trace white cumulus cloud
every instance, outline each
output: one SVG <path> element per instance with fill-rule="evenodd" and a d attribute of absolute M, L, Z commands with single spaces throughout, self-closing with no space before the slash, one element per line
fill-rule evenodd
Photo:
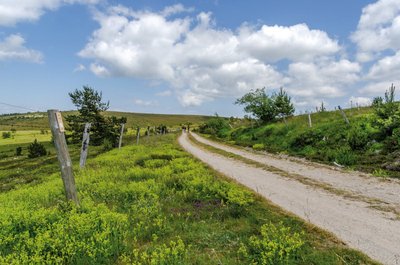
<path fill-rule="evenodd" d="M 14 25 L 19 22 L 24 21 L 34 21 L 39 19 L 46 11 L 50 11 L 58 9 L 61 6 L 67 4 L 73 4 L 77 3 L 82 4 L 96 4 L 101 0 L 0 0 L 0 26 L 10 26 Z"/>
<path fill-rule="evenodd" d="M 31 49 L 29 49 L 24 46 L 25 42 L 24 38 L 16 34 L 12 34 L 7 37 L 2 41 L 0 41 L 0 60 L 18 60 L 39 63 L 41 62 L 43 58 L 42 54 L 38 51 Z"/>
<path fill-rule="evenodd" d="M 357 44 L 359 51 L 358 57 L 360 61 L 370 61 L 378 54 L 383 51 L 388 50 L 396 51 L 400 49 L 400 1 L 396 0 L 380 0 L 371 4 L 370 4 L 363 8 L 361 17 L 358 24 L 357 30 L 352 34 L 351 39 Z"/>
<path fill-rule="evenodd" d="M 302 99 L 311 100 L 310 94 L 317 93 L 321 96 L 332 97 L 344 95 L 344 87 L 358 79 L 359 65 L 344 59 L 336 61 L 335 56 L 341 51 L 340 45 L 325 32 L 313 29 L 304 24 L 300 24 L 288 27 L 263 25 L 259 27 L 244 25 L 235 30 L 217 27 L 211 13 L 202 12 L 195 15 L 181 15 L 189 10 L 180 5 L 169 7 L 160 12 L 140 11 L 132 10 L 120 5 L 109 8 L 105 13 L 97 12 L 93 18 L 99 23 L 99 28 L 95 30 L 86 46 L 78 53 L 82 57 L 92 59 L 91 71 L 100 76 L 123 76 L 165 82 L 174 90 L 183 106 L 200 105 L 207 101 L 222 97 L 239 97 L 251 89 L 265 87 L 272 90 L 286 85 Z M 275 63 L 281 60 L 287 60 L 292 63 L 287 71 L 278 68 Z"/>

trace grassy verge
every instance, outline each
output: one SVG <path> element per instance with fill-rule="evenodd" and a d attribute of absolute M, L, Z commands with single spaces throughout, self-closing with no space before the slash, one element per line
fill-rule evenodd
<path fill-rule="evenodd" d="M 336 163 L 351 169 L 367 172 L 379 177 L 389 177 L 400 178 L 400 156 L 399 150 L 400 139 L 396 132 L 390 136 L 386 135 L 383 130 L 377 127 L 373 108 L 345 109 L 350 124 L 346 124 L 339 111 L 321 112 L 311 114 L 312 125 L 310 129 L 308 122 L 308 115 L 300 115 L 288 118 L 287 122 L 279 121 L 267 124 L 243 124 L 234 120 L 220 124 L 208 122 L 200 131 L 217 137 L 229 143 L 247 147 L 252 147 L 257 150 L 264 150 L 274 153 L 282 153 L 305 158 L 314 161 L 330 164 Z"/>
<path fill-rule="evenodd" d="M 88 162 L 86 170 L 76 170 L 76 181 L 81 204 L 79 208 L 65 202 L 61 180 L 58 173 L 43 177 L 43 181 L 33 186 L 25 185 L 10 191 L 0 193 L 0 263 L 31 264 L 59 263 L 66 264 L 246 264 L 253 262 L 260 264 L 336 264 L 375 264 L 359 252 L 348 248 L 332 236 L 288 214 L 257 196 L 245 188 L 220 176 L 186 153 L 178 146 L 175 135 L 144 138 L 141 145 L 128 146 L 102 154 Z"/>

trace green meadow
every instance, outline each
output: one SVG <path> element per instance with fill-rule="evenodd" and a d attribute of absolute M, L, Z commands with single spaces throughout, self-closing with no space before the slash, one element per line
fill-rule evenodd
<path fill-rule="evenodd" d="M 287 213 L 240 185 L 229 180 L 208 168 L 181 149 L 176 140 L 177 134 L 142 137 L 140 146 L 132 144 L 134 138 L 127 138 L 123 148 L 105 152 L 99 148 L 90 147 L 87 167 L 81 171 L 77 166 L 79 146 L 69 146 L 73 160 L 80 207 L 66 202 L 57 162 L 51 145 L 46 143 L 51 155 L 27 160 L 26 156 L 17 158 L 6 152 L 5 148 L 13 145 L 1 145 L 0 150 L 9 156 L 0 159 L 0 184 L 7 187 L 0 192 L 0 264 L 221 264 L 375 264 L 359 252 L 349 249 L 333 236 Z M 33 177 L 35 181 L 24 181 Z"/>

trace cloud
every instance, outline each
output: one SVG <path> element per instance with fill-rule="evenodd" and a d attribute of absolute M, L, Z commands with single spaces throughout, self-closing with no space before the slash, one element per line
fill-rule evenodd
<path fill-rule="evenodd" d="M 183 106 L 197 106 L 220 97 L 237 97 L 255 88 L 277 89 L 281 86 L 287 86 L 304 100 L 312 98 L 305 91 L 308 87 L 322 97 L 323 95 L 333 97 L 345 94 L 343 88 L 358 79 L 359 65 L 344 59 L 339 61 L 335 59 L 341 48 L 336 40 L 332 39 L 323 31 L 311 29 L 304 23 L 288 27 L 263 25 L 259 27 L 253 27 L 244 24 L 236 30 L 217 27 L 211 13 L 201 12 L 195 16 L 181 15 L 188 10 L 180 5 L 165 8 L 162 12 L 135 11 L 122 6 L 111 7 L 105 13 L 99 12 L 95 13 L 94 18 L 99 24 L 99 28 L 93 32 L 89 41 L 79 53 L 81 57 L 93 59 L 92 72 L 100 76 L 121 76 L 139 78 L 167 83 L 174 91 Z M 286 73 L 273 64 L 282 60 L 288 60 L 291 65 Z M 302 65 L 310 72 L 301 72 Z M 327 78 L 327 83 L 322 79 Z M 300 81 L 304 77 L 306 81 Z"/>
<path fill-rule="evenodd" d="M 46 11 L 52 11 L 58 9 L 60 6 L 68 4 L 96 4 L 101 0 L 2 0 L 0 3 L 0 26 L 12 26 L 19 22 L 26 21 L 35 21 L 39 19 Z"/>
<path fill-rule="evenodd" d="M 86 67 L 84 65 L 80 64 L 75 68 L 74 68 L 73 72 L 81 72 L 86 70 Z"/>
<path fill-rule="evenodd" d="M 353 106 L 354 107 L 358 105 L 359 106 L 370 106 L 372 102 L 371 98 L 365 97 L 357 97 L 351 96 L 349 100 L 349 104 L 352 104 Z"/>
<path fill-rule="evenodd" d="M 306 24 L 300 24 L 289 27 L 279 26 L 278 25 L 272 26 L 263 25 L 258 31 L 250 27 L 244 26 L 240 29 L 239 40 L 240 41 L 239 48 L 255 58 L 257 58 L 262 61 L 273 62 L 284 59 L 288 59 L 294 61 L 309 61 L 319 56 L 330 55 L 337 53 L 340 49 L 337 41 L 331 39 L 325 32 L 318 30 L 310 30 Z"/>
<path fill-rule="evenodd" d="M 358 59 L 361 61 L 370 61 L 381 52 L 387 50 L 396 51 L 400 49 L 400 1 L 396 0 L 380 0 L 363 8 L 361 17 L 360 18 L 357 29 L 351 36 L 352 41 L 355 42 L 358 47 Z"/>
<path fill-rule="evenodd" d="M 373 81 L 369 83 L 358 91 L 360 94 L 374 96 L 383 96 L 384 94 L 388 89 L 390 87 L 392 83 L 396 85 L 396 84 L 400 84 L 400 79 L 395 79 L 395 80 L 388 82 L 390 81 Z"/>
<path fill-rule="evenodd" d="M 147 107 L 154 106 L 158 105 L 158 102 L 156 101 L 147 101 L 139 99 L 135 99 L 134 102 L 135 105 Z"/>
<path fill-rule="evenodd" d="M 156 96 L 163 97 L 167 97 L 172 95 L 172 91 L 170 90 L 166 90 L 161 92 L 160 92 L 156 94 Z"/>
<path fill-rule="evenodd" d="M 304 103 L 300 105 L 306 105 L 307 102 L 311 105 L 317 105 L 326 98 L 336 98 L 344 96 L 346 93 L 343 88 L 355 83 L 360 79 L 361 66 L 357 63 L 343 59 L 339 61 L 325 61 L 325 60 L 317 62 L 299 62 L 290 64 L 288 70 L 288 75 L 287 88 L 289 93 L 295 97 L 300 102 Z"/>
<path fill-rule="evenodd" d="M 29 49 L 24 46 L 25 42 L 24 38 L 16 34 L 12 34 L 7 37 L 2 41 L 0 41 L 0 61 L 13 60 L 17 60 L 38 63 L 42 62 L 43 57 L 40 52 L 32 49 Z"/>

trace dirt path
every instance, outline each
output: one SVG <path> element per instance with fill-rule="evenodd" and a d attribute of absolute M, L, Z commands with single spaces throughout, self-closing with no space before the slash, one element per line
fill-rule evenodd
<path fill-rule="evenodd" d="M 333 233 L 345 242 L 351 247 L 358 249 L 371 257 L 385 264 L 400 264 L 400 223 L 399 219 L 393 219 L 393 215 L 370 207 L 369 203 L 363 200 L 350 199 L 315 186 L 305 184 L 291 177 L 285 177 L 245 163 L 213 153 L 191 143 L 185 132 L 179 139 L 180 145 L 189 152 L 218 171 L 252 189 L 269 200 L 285 209 L 318 226 Z M 226 147 L 219 144 L 215 147 Z M 204 139 L 193 135 L 199 140 Z M 361 188 L 364 193 L 368 192 Z"/>

